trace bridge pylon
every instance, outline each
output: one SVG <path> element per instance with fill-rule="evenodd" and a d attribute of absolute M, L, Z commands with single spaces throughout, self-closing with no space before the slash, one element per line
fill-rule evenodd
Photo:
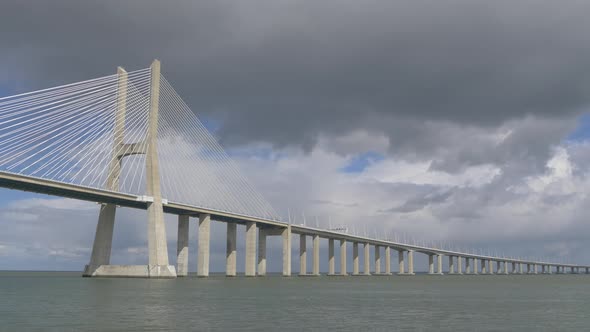
<path fill-rule="evenodd" d="M 116 205 L 109 203 L 101 204 L 92 252 L 89 264 L 85 266 L 83 277 L 123 277 L 156 278 L 173 278 L 177 277 L 175 267 L 169 264 L 160 180 L 157 139 L 159 112 L 160 84 L 160 61 L 154 60 L 150 68 L 150 80 L 149 112 L 146 136 L 142 142 L 124 143 L 128 84 L 128 73 L 120 66 L 117 71 L 118 76 L 117 93 L 117 107 L 115 115 L 113 131 L 113 151 L 109 166 L 106 186 L 108 190 L 119 191 L 119 182 L 122 165 L 122 159 L 127 156 L 139 154 L 145 155 L 146 173 L 146 193 L 149 198 L 147 203 L 148 221 L 148 246 L 149 260 L 147 265 L 111 265 L 110 261 L 116 209 Z"/>

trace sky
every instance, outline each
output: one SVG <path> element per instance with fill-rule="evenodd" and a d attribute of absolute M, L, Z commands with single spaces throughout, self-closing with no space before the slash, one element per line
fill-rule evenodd
<path fill-rule="evenodd" d="M 587 219 L 590 154 L 590 73 L 589 2 L 583 1 L 538 2 L 521 0 L 477 2 L 465 0 L 428 1 L 352 0 L 156 1 L 35 1 L 7 0 L 0 2 L 0 97 L 115 73 L 117 65 L 132 70 L 147 67 L 155 57 L 161 60 L 164 75 L 240 166 L 243 172 L 281 215 L 324 226 L 344 225 L 359 233 L 380 234 L 418 242 L 512 256 L 590 263 L 590 254 L 583 250 L 590 228 Z M 88 261 L 98 213 L 97 204 L 7 190 L 0 190 L 0 269 L 80 270 Z M 121 209 L 117 215 L 112 262 L 137 264 L 146 262 L 146 233 L 143 212 Z M 213 223 L 212 271 L 223 271 L 225 239 L 223 224 Z M 269 271 L 280 271 L 280 243 L 273 238 L 269 245 Z M 175 257 L 176 227 L 174 216 L 166 216 L 171 261 Z M 196 223 L 191 230 L 191 271 L 196 267 Z M 243 248 L 243 231 L 237 244 Z"/>

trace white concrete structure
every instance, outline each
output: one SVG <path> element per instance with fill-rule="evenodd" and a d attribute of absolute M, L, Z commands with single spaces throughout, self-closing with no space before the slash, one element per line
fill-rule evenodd
<path fill-rule="evenodd" d="M 257 226 L 255 222 L 246 222 L 246 246 L 245 261 L 245 276 L 250 277 L 256 276 L 256 244 Z"/>
<path fill-rule="evenodd" d="M 342 276 L 346 276 L 348 275 L 347 270 L 347 259 L 346 240 L 340 240 L 340 275 Z"/>
<path fill-rule="evenodd" d="M 391 275 L 391 251 L 389 246 L 386 246 L 385 249 L 385 274 L 387 275 Z"/>
<path fill-rule="evenodd" d="M 287 277 L 291 276 L 291 226 L 289 225 L 281 231 L 282 240 L 283 244 L 282 252 L 283 260 L 283 276 Z"/>
<path fill-rule="evenodd" d="M 197 265 L 197 276 L 202 277 L 207 277 L 209 274 L 210 250 L 210 215 L 204 214 L 199 216 L 198 233 L 198 242 Z"/>
<path fill-rule="evenodd" d="M 236 268 L 237 260 L 236 246 L 237 242 L 237 224 L 233 223 L 226 223 L 226 258 L 226 276 L 231 277 L 235 277 L 237 272 Z"/>
<path fill-rule="evenodd" d="M 319 276 L 320 274 L 319 264 L 320 260 L 319 250 L 320 248 L 320 236 L 318 235 L 313 235 L 313 248 L 312 246 L 313 254 L 313 265 L 312 274 L 315 276 Z"/>
<path fill-rule="evenodd" d="M 402 275 L 405 274 L 405 270 L 404 255 L 404 250 L 398 250 L 398 274 Z"/>
<path fill-rule="evenodd" d="M 369 243 L 364 243 L 364 270 L 363 268 L 364 275 L 370 275 L 370 247 Z"/>
<path fill-rule="evenodd" d="M 328 238 L 329 243 L 328 258 L 328 264 L 329 266 L 328 275 L 331 276 L 335 275 L 335 267 L 334 248 L 334 239 L 330 238 L 329 240 Z"/>
<path fill-rule="evenodd" d="M 378 246 L 374 246 L 374 268 L 375 274 L 381 274 L 381 266 L 380 251 L 380 247 Z"/>
<path fill-rule="evenodd" d="M 353 242 L 353 275 L 359 275 L 359 253 L 358 242 Z"/>
<path fill-rule="evenodd" d="M 260 276 L 266 276 L 267 269 L 266 262 L 266 247 L 267 233 L 266 229 L 262 228 L 261 227 L 258 231 L 258 260 L 257 275 Z"/>
<path fill-rule="evenodd" d="M 176 269 L 177 273 L 177 277 L 184 277 L 188 275 L 188 261 L 189 239 L 189 215 L 179 215 L 178 218 L 177 256 L 177 265 Z"/>
<path fill-rule="evenodd" d="M 306 235 L 302 234 L 300 236 L 300 266 L 299 275 L 306 275 L 307 273 L 307 264 L 306 266 L 307 258 L 306 237 Z"/>

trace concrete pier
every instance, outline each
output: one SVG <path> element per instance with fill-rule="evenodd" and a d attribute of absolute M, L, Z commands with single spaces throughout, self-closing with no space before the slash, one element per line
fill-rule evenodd
<path fill-rule="evenodd" d="M 307 273 L 307 268 L 306 261 L 307 256 L 306 239 L 306 235 L 302 234 L 300 234 L 300 266 L 299 275 L 306 275 Z"/>
<path fill-rule="evenodd" d="M 519 263 L 518 266 L 519 264 L 519 274 L 523 274 L 523 263 Z"/>
<path fill-rule="evenodd" d="M 320 275 L 320 268 L 319 270 L 320 264 L 320 257 L 319 253 L 320 245 L 320 239 L 319 235 L 313 235 L 313 249 L 312 247 L 313 253 L 313 264 L 312 273 L 315 277 Z"/>
<path fill-rule="evenodd" d="M 454 264 L 454 257 L 452 256 L 448 256 L 449 262 L 449 274 L 453 274 L 455 273 Z"/>
<path fill-rule="evenodd" d="M 266 243 L 267 233 L 265 228 L 259 228 L 258 233 L 258 259 L 257 276 L 266 276 L 267 268 L 266 263 L 267 265 L 266 252 Z"/>
<path fill-rule="evenodd" d="M 473 274 L 477 275 L 478 273 L 478 260 L 477 258 L 473 258 Z"/>
<path fill-rule="evenodd" d="M 189 240 L 189 215 L 179 215 L 178 218 L 177 250 L 177 264 L 176 269 L 177 273 L 177 277 L 186 277 L 188 274 L 188 262 Z"/>
<path fill-rule="evenodd" d="M 438 274 L 443 275 L 442 260 L 442 254 L 438 254 L 437 257 L 437 270 Z"/>
<path fill-rule="evenodd" d="M 210 249 L 210 215 L 206 214 L 202 214 L 199 216 L 198 229 L 198 241 L 197 264 L 197 277 L 205 277 L 209 276 Z"/>
<path fill-rule="evenodd" d="M 390 247 L 386 246 L 385 249 L 385 274 L 387 275 L 391 275 L 391 251 Z"/>
<path fill-rule="evenodd" d="M 434 256 L 435 255 L 432 254 L 428 255 L 429 271 L 428 273 L 430 274 L 434 274 Z"/>
<path fill-rule="evenodd" d="M 409 250 L 408 253 L 408 274 L 410 275 L 414 275 L 414 263 L 413 256 L 414 252 L 413 250 Z"/>
<path fill-rule="evenodd" d="M 398 250 L 398 274 L 405 274 L 405 270 L 404 255 L 404 250 Z"/>
<path fill-rule="evenodd" d="M 507 261 L 504 261 L 503 273 L 505 274 L 509 274 L 509 270 L 508 263 Z"/>
<path fill-rule="evenodd" d="M 346 240 L 342 239 L 341 241 L 340 239 L 340 275 L 344 276 L 348 275 L 347 270 L 347 255 L 346 244 Z"/>
<path fill-rule="evenodd" d="M 381 272 L 381 266 L 380 251 L 380 247 L 376 245 L 374 247 L 374 268 L 375 274 L 380 274 Z"/>
<path fill-rule="evenodd" d="M 467 274 L 471 274 L 471 267 L 470 263 L 471 259 L 470 258 L 466 258 L 466 264 L 465 273 Z"/>
<path fill-rule="evenodd" d="M 512 274 L 516 274 L 517 273 L 517 269 L 516 264 L 515 262 L 512 262 Z"/>
<path fill-rule="evenodd" d="M 282 270 L 285 277 L 291 276 L 291 225 L 289 225 L 283 229 L 281 234 L 282 238 L 283 246 L 282 250 L 283 262 L 283 266 Z"/>
<path fill-rule="evenodd" d="M 369 243 L 364 243 L 364 270 L 363 268 L 364 275 L 370 275 L 370 247 Z"/>
<path fill-rule="evenodd" d="M 358 242 L 353 242 L 353 275 L 359 275 L 359 253 Z"/>
<path fill-rule="evenodd" d="M 492 260 L 488 260 L 489 269 L 488 273 L 490 274 L 494 274 L 494 267 L 493 262 Z"/>
<path fill-rule="evenodd" d="M 333 275 L 335 274 L 335 267 L 334 248 L 334 239 L 330 238 L 331 239 L 328 239 L 329 244 L 328 257 L 328 267 L 329 265 L 328 275 L 332 276 Z"/>
<path fill-rule="evenodd" d="M 462 262 L 462 258 L 461 256 L 457 256 L 457 274 L 463 274 Z"/>
<path fill-rule="evenodd" d="M 500 261 L 496 261 L 496 269 L 497 273 L 501 273 L 502 269 L 502 262 Z"/>
<path fill-rule="evenodd" d="M 538 274 L 538 266 L 539 265 L 535 264 L 533 266 L 533 274 Z"/>
<path fill-rule="evenodd" d="M 236 275 L 237 251 L 236 253 L 237 233 L 237 223 L 228 222 L 226 223 L 227 231 L 226 229 L 227 234 L 226 239 L 226 276 L 231 277 L 235 277 Z"/>
<path fill-rule="evenodd" d="M 487 274 L 486 261 L 487 260 L 482 259 L 481 262 L 481 274 Z"/>
<path fill-rule="evenodd" d="M 256 240 L 257 226 L 255 222 L 246 222 L 246 242 L 245 265 L 245 276 L 252 277 L 256 276 Z"/>

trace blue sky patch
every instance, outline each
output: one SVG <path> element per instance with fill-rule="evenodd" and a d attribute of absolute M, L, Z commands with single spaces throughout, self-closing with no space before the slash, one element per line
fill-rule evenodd
<path fill-rule="evenodd" d="M 372 151 L 362 153 L 353 157 L 346 166 L 342 167 L 339 171 L 346 173 L 359 173 L 365 170 L 370 165 L 381 161 L 385 159 L 383 155 Z"/>
<path fill-rule="evenodd" d="M 590 138 L 590 113 L 587 113 L 583 115 L 578 119 L 578 126 L 575 131 L 566 138 L 566 140 L 571 141 L 582 141 L 589 140 Z"/>

